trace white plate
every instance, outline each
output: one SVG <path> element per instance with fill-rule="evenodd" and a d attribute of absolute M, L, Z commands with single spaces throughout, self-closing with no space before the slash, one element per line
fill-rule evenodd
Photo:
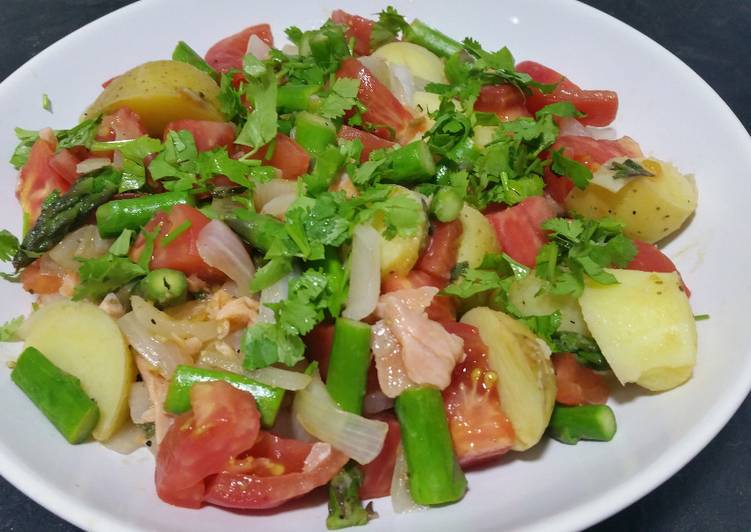
<path fill-rule="evenodd" d="M 544 442 L 530 452 L 509 456 L 500 464 L 469 474 L 470 491 L 462 503 L 417 514 L 393 516 L 388 499 L 375 502 L 381 517 L 367 526 L 369 531 L 406 530 L 575 529 L 585 527 L 612 514 L 650 491 L 691 459 L 724 425 L 751 388 L 751 351 L 745 341 L 747 306 L 751 291 L 744 248 L 723 242 L 729 228 L 746 226 L 751 193 L 744 176 L 751 165 L 751 141 L 738 120 L 706 83 L 666 50 L 629 27 L 589 7 L 568 1 L 491 1 L 457 4 L 441 0 L 393 1 L 408 18 L 416 16 L 454 36 L 472 35 L 492 50 L 507 44 L 519 59 L 535 59 L 561 70 L 584 87 L 616 89 L 622 101 L 616 131 L 637 138 L 646 152 L 675 162 L 683 171 L 695 173 L 700 191 L 700 207 L 689 227 L 667 247 L 693 292 L 692 304 L 696 313 L 710 313 L 711 320 L 699 323 L 700 352 L 694 379 L 671 393 L 650 396 L 631 389 L 618 391 L 612 401 L 620 427 L 613 443 L 570 446 Z M 341 7 L 364 15 L 382 9 L 382 2 L 330 0 L 276 2 L 154 0 L 128 6 L 75 32 L 31 60 L 0 85 L 0 161 L 7 161 L 15 143 L 12 128 L 71 127 L 82 109 L 99 93 L 99 83 L 143 61 L 168 57 L 178 39 L 184 39 L 200 52 L 222 37 L 254 23 L 270 22 L 280 42 L 287 25 L 307 27 L 320 23 L 333 8 Z M 125 458 L 94 444 L 69 446 L 4 374 L 0 381 L 3 432 L 0 436 L 0 473 L 40 504 L 83 528 L 112 531 L 136 529 L 198 531 L 244 529 L 275 531 L 324 529 L 325 507 L 302 502 L 284 512 L 249 515 L 208 507 L 198 511 L 179 509 L 160 502 L 153 491 L 153 457 L 145 450 Z M 0 226 L 19 231 L 20 211 L 12 198 L 16 174 L 10 166 L 0 166 L 0 191 L 6 202 L 0 216 Z M 28 310 L 30 301 L 16 285 L 0 283 L 1 321 Z M 54 116 L 40 110 L 40 94 L 48 93 L 54 103 Z M 1 347 L 0 363 L 12 359 L 16 353 L 6 344 Z"/>

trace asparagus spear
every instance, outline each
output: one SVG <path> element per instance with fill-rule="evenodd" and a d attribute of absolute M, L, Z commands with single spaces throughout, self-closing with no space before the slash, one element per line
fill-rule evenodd
<path fill-rule="evenodd" d="M 553 438 L 567 444 L 575 444 L 581 440 L 610 441 L 616 433 L 616 421 L 612 410 L 606 405 L 561 406 L 556 404 L 549 426 L 550 433 Z"/>
<path fill-rule="evenodd" d="M 161 308 L 177 304 L 182 302 L 186 299 L 188 284 L 187 279 L 184 273 L 177 270 L 166 268 L 161 268 L 149 272 L 140 282 L 137 289 L 143 296 L 146 299 L 153 302 Z"/>
<path fill-rule="evenodd" d="M 439 31 L 429 26 L 416 18 L 404 31 L 404 40 L 420 45 L 428 49 L 437 55 L 443 57 L 448 57 L 464 49 L 462 45 L 458 42 Z"/>
<path fill-rule="evenodd" d="M 463 206 L 463 201 L 453 188 L 447 187 L 441 187 L 434 195 L 431 201 L 430 210 L 440 222 L 450 222 L 456 219 L 459 215 Z"/>
<path fill-rule="evenodd" d="M 372 511 L 372 503 L 363 509 L 359 494 L 359 490 L 362 484 L 363 476 L 361 469 L 356 463 L 351 461 L 329 482 L 329 501 L 328 510 L 329 514 L 326 523 L 328 529 L 332 530 L 355 526 L 365 525 L 374 515 Z"/>
<path fill-rule="evenodd" d="M 110 200 L 118 190 L 121 174 L 109 166 L 96 172 L 80 177 L 67 192 L 61 195 L 54 193 L 48 197 L 43 206 L 39 217 L 32 228 L 24 237 L 20 247 L 12 262 L 17 271 L 28 265 L 40 254 L 49 250 L 62 240 L 66 234 L 80 226 L 98 206 Z"/>
<path fill-rule="evenodd" d="M 367 375 L 371 360 L 370 342 L 371 330 L 368 324 L 344 318 L 338 318 L 335 325 L 333 345 L 330 356 L 326 384 L 327 388 L 331 396 L 343 410 L 360 415 L 362 410 L 367 381 Z"/>
<path fill-rule="evenodd" d="M 96 213 L 97 226 L 102 237 L 109 238 L 117 236 L 125 229 L 140 230 L 153 216 L 158 210 L 166 210 L 175 205 L 182 204 L 194 204 L 193 196 L 186 192 L 167 192 L 139 197 L 112 201 L 106 203 L 97 208 Z"/>
<path fill-rule="evenodd" d="M 323 117 L 306 112 L 301 112 L 296 115 L 295 122 L 295 141 L 312 155 L 316 157 L 322 154 L 326 147 L 336 143 L 336 129 L 333 123 Z"/>

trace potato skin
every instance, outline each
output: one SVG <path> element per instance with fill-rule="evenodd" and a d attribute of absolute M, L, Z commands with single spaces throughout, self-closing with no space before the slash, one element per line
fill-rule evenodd
<path fill-rule="evenodd" d="M 144 63 L 113 79 L 97 98 L 82 115 L 81 120 L 93 118 L 100 114 L 114 111 L 122 107 L 128 107 L 139 115 L 148 133 L 152 136 L 161 137 L 166 124 L 174 120 L 189 119 L 223 121 L 224 117 L 219 110 L 219 87 L 209 75 L 186 63 L 175 61 L 162 60 Z"/>
<path fill-rule="evenodd" d="M 640 163 L 647 169 L 656 175 L 633 178 L 616 193 L 592 183 L 585 190 L 573 189 L 565 199 L 565 206 L 568 211 L 577 213 L 589 218 L 614 217 L 626 223 L 625 234 L 630 237 L 653 243 L 665 238 L 679 229 L 696 208 L 698 199 L 696 186 L 691 176 L 681 174 L 671 163 L 646 158 Z"/>

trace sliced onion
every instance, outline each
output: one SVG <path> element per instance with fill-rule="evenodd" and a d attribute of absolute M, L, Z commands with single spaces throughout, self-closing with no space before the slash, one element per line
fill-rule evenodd
<path fill-rule="evenodd" d="M 267 367 L 261 369 L 255 370 L 247 374 L 250 378 L 267 385 L 272 386 L 286 390 L 298 391 L 307 387 L 312 379 L 310 375 L 294 371 L 273 367 Z"/>
<path fill-rule="evenodd" d="M 117 321 L 119 327 L 130 345 L 141 357 L 158 370 L 160 374 L 166 378 L 170 378 L 178 365 L 191 363 L 190 358 L 182 353 L 178 347 L 168 342 L 160 342 L 151 335 L 148 329 L 141 324 L 132 311 Z"/>
<path fill-rule="evenodd" d="M 76 165 L 76 172 L 79 174 L 87 174 L 94 171 L 98 170 L 107 166 L 111 166 L 112 162 L 109 158 L 101 157 L 92 157 L 82 161 Z"/>
<path fill-rule="evenodd" d="M 145 382 L 141 381 L 132 383 L 129 398 L 129 406 L 131 419 L 134 423 L 141 424 L 155 421 L 153 409 L 153 404 L 149 396 L 148 390 Z"/>
<path fill-rule="evenodd" d="M 366 394 L 364 398 L 363 407 L 363 413 L 368 415 L 380 413 L 393 407 L 394 405 L 394 400 L 385 395 L 384 393 L 377 389 L 376 391 Z"/>
<path fill-rule="evenodd" d="M 57 262 L 53 260 L 49 253 L 45 253 L 40 257 L 39 261 L 40 273 L 44 275 L 48 275 L 62 277 L 66 274 L 66 270 Z"/>
<path fill-rule="evenodd" d="M 242 374 L 244 370 L 240 360 L 238 356 L 229 356 L 217 349 L 213 348 L 208 348 L 201 352 L 196 362 L 197 366 L 213 369 L 217 369 L 228 372 Z"/>
<path fill-rule="evenodd" d="M 289 194 L 278 196 L 267 202 L 261 210 L 261 214 L 267 214 L 283 220 L 285 214 L 289 209 L 289 207 L 297 200 L 297 193 Z"/>
<path fill-rule="evenodd" d="M 236 282 L 242 295 L 250 295 L 249 285 L 255 273 L 255 267 L 242 241 L 226 224 L 218 220 L 213 220 L 202 229 L 198 236 L 196 243 L 200 257 L 209 265 L 223 272 L 231 279 Z"/>
<path fill-rule="evenodd" d="M 193 336 L 204 342 L 217 337 L 221 331 L 219 322 L 215 321 L 176 320 L 164 312 L 159 310 L 139 296 L 131 296 L 131 303 L 134 316 L 142 327 L 146 328 L 150 333 L 168 338 L 175 336 L 185 338 Z"/>
<path fill-rule="evenodd" d="M 278 196 L 293 194 L 297 194 L 297 182 L 280 178 L 278 179 L 272 179 L 263 183 L 257 183 L 253 191 L 253 195 L 254 205 L 259 212 L 264 205 L 273 199 Z"/>
<path fill-rule="evenodd" d="M 560 129 L 559 134 L 562 135 L 585 136 L 591 136 L 587 128 L 584 126 L 577 120 L 573 118 L 561 118 L 559 124 Z"/>
<path fill-rule="evenodd" d="M 418 504 L 412 499 L 409 488 L 408 474 L 407 465 L 402 444 L 400 443 L 397 449 L 396 459 L 393 473 L 390 493 L 391 495 L 392 506 L 395 513 L 406 513 L 425 510 L 427 508 Z"/>
<path fill-rule="evenodd" d="M 271 49 L 268 44 L 267 44 L 256 35 L 251 35 L 248 41 L 247 49 L 246 53 L 254 56 L 259 60 L 264 61 L 269 58 L 269 53 Z"/>
<path fill-rule="evenodd" d="M 380 235 L 371 225 L 359 225 L 354 229 L 350 264 L 351 272 L 348 298 L 346 308 L 343 313 L 344 317 L 355 320 L 360 320 L 371 314 L 375 310 L 380 291 Z"/>
<path fill-rule="evenodd" d="M 308 386 L 296 394 L 293 406 L 293 413 L 306 431 L 320 440 L 330 444 L 335 448 L 361 464 L 367 464 L 376 458 L 382 449 L 388 429 L 388 423 L 369 419 L 341 410 L 330 396 L 317 371 Z"/>
<path fill-rule="evenodd" d="M 392 84 L 392 77 L 387 62 L 383 59 L 379 57 L 371 55 L 372 56 L 367 56 L 359 57 L 358 60 L 364 66 L 380 81 L 390 90 L 393 90 Z"/>
<path fill-rule="evenodd" d="M 57 138 L 53 129 L 47 127 L 39 131 L 39 138 L 53 145 L 53 146 L 57 146 Z"/>
<path fill-rule="evenodd" d="M 266 305 L 270 303 L 276 303 L 287 299 L 289 290 L 289 285 L 291 281 L 299 276 L 299 272 L 295 270 L 284 276 L 273 284 L 262 290 L 260 296 L 260 305 L 257 322 L 264 323 L 275 323 L 275 318 L 274 312 Z"/>
<path fill-rule="evenodd" d="M 299 55 L 299 50 L 297 46 L 293 44 L 289 43 L 287 43 L 282 47 L 282 51 L 287 55 L 291 55 L 294 56 Z"/>
<path fill-rule="evenodd" d="M 413 103 L 415 88 L 414 78 L 408 67 L 394 63 L 388 65 L 392 79 L 392 92 L 407 108 L 413 108 Z"/>
<path fill-rule="evenodd" d="M 77 271 L 80 265 L 79 261 L 75 259 L 76 257 L 88 259 L 103 256 L 112 244 L 112 240 L 102 239 L 96 226 L 90 224 L 82 227 L 70 233 L 49 252 L 49 257 L 53 260 L 67 271 Z"/>
<path fill-rule="evenodd" d="M 103 443 L 104 446 L 114 451 L 124 455 L 129 455 L 145 445 L 147 439 L 143 430 L 132 423 L 127 422 L 112 438 Z"/>

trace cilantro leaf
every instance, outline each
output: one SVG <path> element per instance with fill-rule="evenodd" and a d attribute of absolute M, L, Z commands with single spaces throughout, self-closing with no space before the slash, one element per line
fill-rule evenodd
<path fill-rule="evenodd" d="M 107 293 L 115 291 L 126 284 L 147 274 L 148 270 L 142 266 L 133 262 L 126 257 L 119 256 L 109 253 L 102 257 L 80 260 L 81 264 L 79 271 L 80 283 L 76 288 L 73 296 L 74 300 L 88 299 L 97 301 L 104 297 Z"/>
<path fill-rule="evenodd" d="M 4 230 L 0 230 L 0 261 L 6 262 L 11 261 L 18 251 L 20 246 L 18 238 L 8 231 L 3 229 Z"/>
<path fill-rule="evenodd" d="M 18 340 L 17 333 L 19 329 L 23 323 L 25 319 L 23 316 L 20 315 L 16 317 L 9 320 L 0 326 L 0 342 L 10 342 Z"/>
<path fill-rule="evenodd" d="M 194 50 L 186 43 L 183 41 L 179 41 L 172 53 L 172 60 L 186 63 L 210 75 L 216 80 L 218 75 L 218 73 Z"/>
<path fill-rule="evenodd" d="M 553 337 L 560 325 L 561 321 L 561 312 L 557 311 L 547 315 L 539 315 L 516 317 L 528 326 L 531 331 L 544 340 L 552 349 L 556 349 L 556 343 Z"/>
<path fill-rule="evenodd" d="M 597 370 L 608 370 L 609 366 L 596 342 L 593 339 L 574 332 L 560 331 L 553 336 L 553 340 L 556 346 L 554 351 L 561 352 L 569 352 L 573 353 L 579 363 Z"/>
<path fill-rule="evenodd" d="M 565 101 L 561 101 L 546 105 L 535 113 L 535 117 L 538 119 L 546 115 L 552 115 L 564 118 L 577 118 L 586 116 L 586 114 L 578 110 L 571 102 Z"/>
<path fill-rule="evenodd" d="M 581 189 L 585 189 L 593 177 L 592 172 L 583 164 L 568 158 L 563 155 L 563 150 L 562 148 L 552 153 L 552 162 L 551 169 L 558 175 L 563 175 L 568 177 L 573 182 L 575 186 Z"/>
<path fill-rule="evenodd" d="M 387 43 L 395 40 L 400 32 L 404 32 L 408 25 L 406 20 L 393 6 L 389 6 L 378 14 L 378 19 L 373 26 L 370 38 L 370 49 L 374 50 Z"/>
<path fill-rule="evenodd" d="M 263 65 L 254 57 L 255 61 L 245 65 L 246 73 L 253 74 L 245 88 L 245 95 L 252 104 L 253 110 L 249 115 L 235 142 L 238 144 L 245 145 L 257 150 L 275 138 L 277 131 L 277 79 L 272 67 L 268 65 Z M 254 56 L 247 55 L 246 60 Z M 262 72 L 259 67 L 263 66 Z"/>
<path fill-rule="evenodd" d="M 118 237 L 109 248 L 109 253 L 110 253 L 116 256 L 126 256 L 128 253 L 133 235 L 134 235 L 134 231 L 130 229 L 124 229 Z"/>
<path fill-rule="evenodd" d="M 42 109 L 51 113 L 52 111 L 52 103 L 48 95 L 49 94 L 44 93 L 42 96 Z"/>
<path fill-rule="evenodd" d="M 26 163 L 34 143 L 39 137 L 39 132 L 16 127 L 15 130 L 16 137 L 19 139 L 19 143 L 16 147 L 11 157 L 10 162 L 17 170 L 22 168 Z"/>
<path fill-rule="evenodd" d="M 333 119 L 342 117 L 350 109 L 358 104 L 357 96 L 360 84 L 360 79 L 344 78 L 337 78 L 331 86 L 329 93 L 323 100 L 320 107 L 317 112 L 325 118 Z"/>
<path fill-rule="evenodd" d="M 280 363 L 292 366 L 304 358 L 305 345 L 298 335 L 292 334 L 274 324 L 268 323 L 257 323 L 247 329 L 242 341 L 241 348 L 244 358 L 244 367 L 249 370 L 264 368 L 276 363 Z"/>
<path fill-rule="evenodd" d="M 107 142 L 93 142 L 91 146 L 92 151 L 103 151 L 115 149 L 121 153 L 123 160 L 122 178 L 120 182 L 118 192 L 123 192 L 140 189 L 145 183 L 145 173 L 144 160 L 148 155 L 161 152 L 164 147 L 160 140 L 144 135 L 140 137 L 132 140 L 128 140 Z"/>
<path fill-rule="evenodd" d="M 620 178 L 628 178 L 645 176 L 648 177 L 653 177 L 655 174 L 645 169 L 642 165 L 631 159 L 627 159 L 623 162 L 613 161 L 612 164 L 607 168 L 614 172 L 613 177 L 617 179 Z"/>
<path fill-rule="evenodd" d="M 463 299 L 467 299 L 477 294 L 502 287 L 502 280 L 498 273 L 494 271 L 478 269 L 468 269 L 462 273 L 460 278 L 442 290 L 442 294 L 458 297 Z"/>
<path fill-rule="evenodd" d="M 239 119 L 244 118 L 247 113 L 247 109 L 242 102 L 242 93 L 241 89 L 237 89 L 233 84 L 233 75 L 231 71 L 227 73 L 222 73 L 219 83 L 220 85 L 220 91 L 218 97 L 220 109 L 226 120 L 231 121 L 235 121 Z"/>

